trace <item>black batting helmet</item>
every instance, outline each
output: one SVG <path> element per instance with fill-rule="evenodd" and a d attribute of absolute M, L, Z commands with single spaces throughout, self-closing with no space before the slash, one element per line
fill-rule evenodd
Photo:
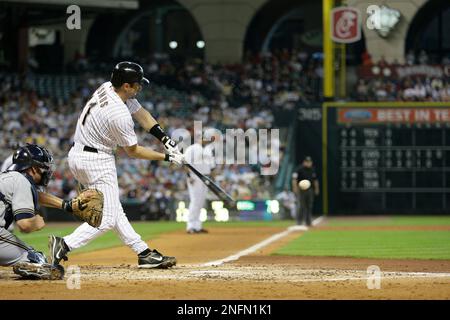
<path fill-rule="evenodd" d="M 21 147 L 17 150 L 15 152 L 13 156 L 13 163 L 8 169 L 8 171 L 17 171 L 21 172 L 31 167 L 39 167 L 41 170 L 42 177 L 38 185 L 47 186 L 52 176 L 54 170 L 54 166 L 53 157 L 49 151 L 45 148 L 41 146 L 33 144 L 28 144 L 25 146 Z"/>
<path fill-rule="evenodd" d="M 113 70 L 111 76 L 111 80 L 110 80 L 114 87 L 120 87 L 124 83 L 139 83 L 143 85 L 149 84 L 149 80 L 144 77 L 144 73 L 143 69 L 139 64 L 132 62 L 125 61 L 117 64 Z"/>

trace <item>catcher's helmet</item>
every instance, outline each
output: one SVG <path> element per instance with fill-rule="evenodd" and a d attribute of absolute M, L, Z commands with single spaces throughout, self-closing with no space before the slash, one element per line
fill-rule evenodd
<path fill-rule="evenodd" d="M 8 169 L 8 171 L 17 171 L 21 172 L 31 167 L 37 167 L 41 169 L 41 180 L 37 185 L 47 186 L 52 176 L 54 169 L 54 165 L 53 158 L 50 152 L 45 148 L 41 146 L 33 144 L 28 144 L 25 146 L 21 147 L 17 150 L 15 152 L 13 156 L 13 163 Z"/>
<path fill-rule="evenodd" d="M 139 83 L 143 85 L 149 84 L 149 80 L 144 77 L 144 73 L 143 69 L 139 64 L 132 62 L 125 61 L 117 64 L 113 70 L 111 76 L 111 80 L 110 80 L 114 87 L 120 87 L 124 83 Z"/>

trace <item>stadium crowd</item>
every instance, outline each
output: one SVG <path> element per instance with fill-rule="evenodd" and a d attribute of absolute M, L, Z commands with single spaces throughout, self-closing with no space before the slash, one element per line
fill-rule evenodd
<path fill-rule="evenodd" d="M 450 58 L 446 57 L 436 64 L 431 61 L 426 52 L 422 51 L 416 55 L 411 51 L 406 55 L 404 64 L 394 63 L 387 63 L 384 58 L 376 63 L 372 63 L 370 57 L 363 58 L 363 63 L 360 69 L 360 77 L 356 83 L 354 92 L 352 96 L 354 100 L 359 101 L 439 101 L 446 102 L 450 101 Z"/>
<path fill-rule="evenodd" d="M 158 56 L 146 63 L 147 71 L 155 81 L 173 88 L 190 93 L 201 92 L 205 97 L 219 101 L 226 99 L 230 105 L 236 106 L 244 104 L 252 104 L 252 108 L 271 109 L 286 108 L 290 109 L 294 108 L 296 103 L 312 103 L 321 99 L 321 86 L 323 74 L 321 56 L 316 54 L 311 55 L 302 51 L 284 49 L 270 52 L 255 54 L 247 53 L 242 63 L 238 64 L 216 64 L 212 65 L 196 59 L 189 60 L 178 66 L 172 64 L 167 56 Z"/>
<path fill-rule="evenodd" d="M 322 98 L 321 86 L 323 74 L 321 56 L 299 51 L 278 50 L 271 53 L 247 54 L 241 64 L 224 65 L 220 64 L 211 65 L 200 60 L 189 60 L 182 63 L 174 63 L 165 55 L 155 55 L 151 60 L 140 61 L 153 84 L 141 92 L 139 100 L 158 120 L 170 135 L 179 128 L 191 128 L 195 120 L 202 121 L 203 127 L 213 127 L 223 131 L 228 128 L 240 128 L 245 131 L 249 128 L 272 128 L 277 110 L 285 109 L 292 110 L 298 106 L 320 102 Z M 47 146 L 55 156 L 57 167 L 53 180 L 49 186 L 49 191 L 63 198 L 71 198 L 76 191 L 75 183 L 66 163 L 66 156 L 71 146 L 76 123 L 82 108 L 94 90 L 102 83 L 108 80 L 112 63 L 94 64 L 83 58 L 83 63 L 74 62 L 72 71 L 76 71 L 79 80 L 67 99 L 41 93 L 31 81 L 30 75 L 0 74 L 0 119 L 2 124 L 0 131 L 0 161 L 4 160 L 19 144 L 36 143 Z M 174 198 L 181 200 L 188 198 L 185 176 L 186 172 L 167 163 L 129 159 L 120 148 L 117 152 L 117 166 L 121 196 L 124 200 L 163 204 Z M 360 78 L 352 95 L 355 101 L 450 101 L 450 83 L 448 74 L 442 77 L 400 77 L 387 71 L 388 64 L 383 60 L 374 65 L 370 60 L 363 61 L 363 67 L 370 67 L 375 76 Z M 221 183 L 222 187 L 238 199 L 268 199 L 273 197 L 274 176 L 259 175 L 261 165 L 218 165 L 214 178 Z M 160 143 L 137 126 L 136 130 L 141 144 L 162 151 Z M 423 64 L 427 62 L 423 54 L 417 59 L 408 56 L 407 65 Z M 285 143 L 281 138 L 280 150 L 283 155 Z M 255 146 L 249 146 L 249 152 L 256 152 Z"/>

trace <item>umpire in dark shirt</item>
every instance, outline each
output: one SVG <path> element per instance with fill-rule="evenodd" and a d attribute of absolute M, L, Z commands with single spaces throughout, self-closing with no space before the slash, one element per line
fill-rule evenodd
<path fill-rule="evenodd" d="M 297 224 L 302 224 L 302 220 L 305 220 L 307 226 L 311 226 L 313 205 L 314 201 L 314 196 L 319 196 L 319 184 L 315 170 L 313 166 L 313 162 L 311 157 L 307 156 L 303 161 L 294 171 L 292 177 L 292 183 L 293 191 L 296 193 L 299 205 L 299 207 L 297 210 Z M 306 190 L 301 190 L 298 184 L 302 180 L 309 180 L 311 183 L 311 187 Z"/>

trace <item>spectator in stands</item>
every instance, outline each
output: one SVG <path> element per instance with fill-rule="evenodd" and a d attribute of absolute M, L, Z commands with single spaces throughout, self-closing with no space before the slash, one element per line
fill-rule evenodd
<path fill-rule="evenodd" d="M 372 68 L 373 75 L 369 77 L 361 77 L 356 84 L 352 97 L 358 101 L 448 101 L 447 85 L 450 83 L 450 76 L 444 72 L 443 77 L 439 78 L 422 75 L 412 76 L 402 78 L 397 74 L 392 71 L 399 67 L 403 67 L 397 63 L 388 65 L 386 61 L 380 61 L 377 65 Z M 415 60 L 414 53 L 410 50 L 406 57 L 406 65 L 412 65 Z M 428 54 L 422 50 L 419 57 L 419 63 L 428 63 L 429 59 Z"/>
<path fill-rule="evenodd" d="M 405 58 L 407 66 L 408 65 L 414 65 L 415 63 L 415 57 L 414 52 L 413 50 L 409 50 Z"/>

